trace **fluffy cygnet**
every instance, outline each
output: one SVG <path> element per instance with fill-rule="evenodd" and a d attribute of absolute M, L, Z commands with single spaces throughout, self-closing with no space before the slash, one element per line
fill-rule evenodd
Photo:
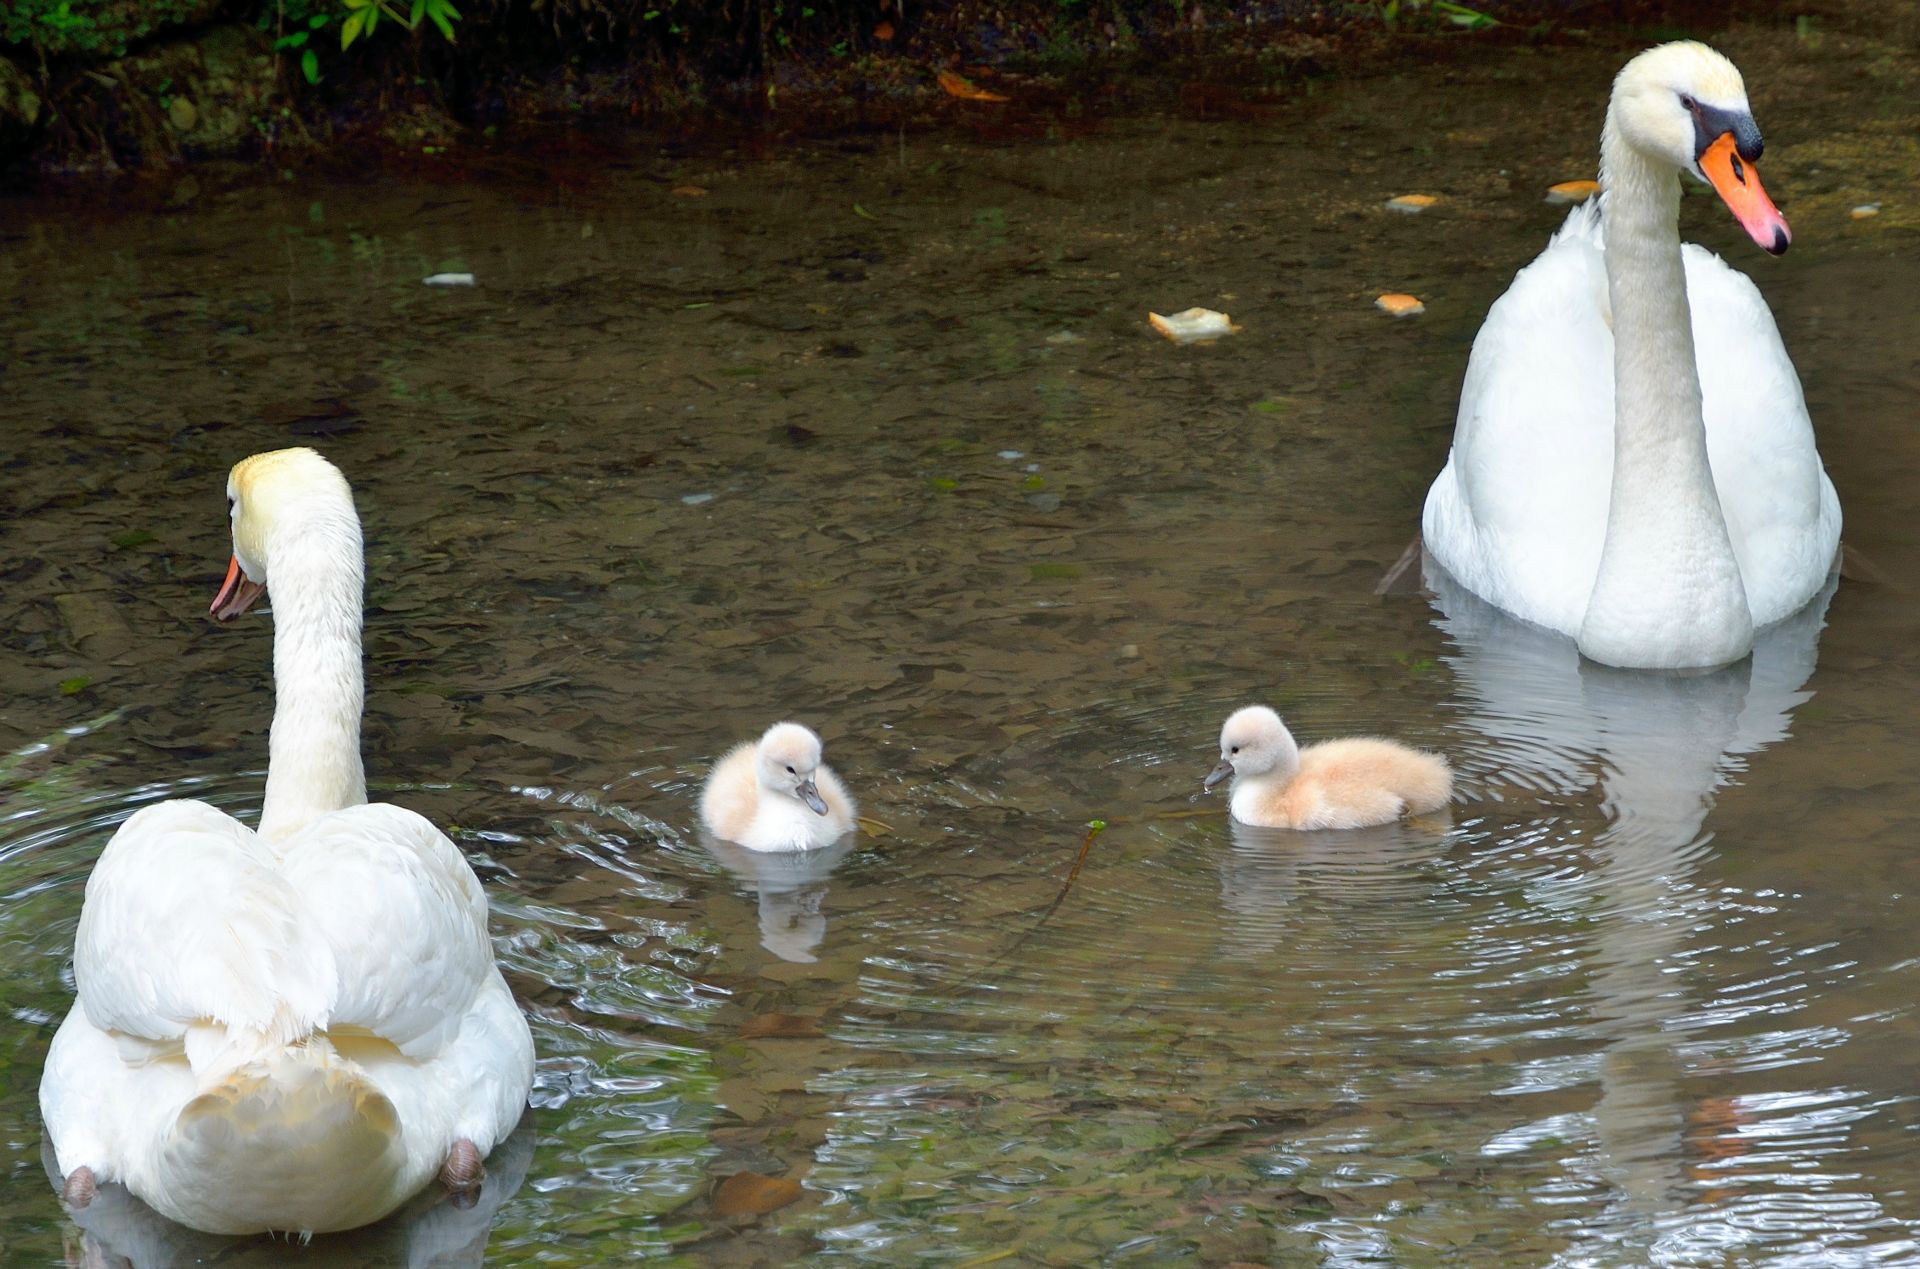
<path fill-rule="evenodd" d="M 1219 763 L 1205 779 L 1206 788 L 1232 777 L 1230 808 L 1233 818 L 1250 825 L 1301 830 L 1358 828 L 1391 822 L 1403 815 L 1434 810 L 1449 802 L 1452 786 L 1451 770 L 1443 757 L 1384 739 L 1365 737 L 1328 741 L 1300 748 L 1277 714 L 1265 706 L 1248 706 L 1233 713 L 1222 728 Z"/>
<path fill-rule="evenodd" d="M 713 835 L 753 850 L 768 851 L 802 850 L 827 845 L 854 826 L 855 804 L 833 772 L 822 764 L 822 744 L 816 733 L 798 724 L 785 722 L 774 725 L 756 742 L 743 743 L 727 753 L 712 769 L 701 798 L 701 821 Z"/>

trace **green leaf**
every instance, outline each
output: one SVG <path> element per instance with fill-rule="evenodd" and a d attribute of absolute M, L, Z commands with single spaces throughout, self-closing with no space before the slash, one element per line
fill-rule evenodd
<path fill-rule="evenodd" d="M 427 5 L 427 0 L 413 0 L 408 21 L 409 27 L 417 27 L 425 12 Z"/>
<path fill-rule="evenodd" d="M 458 11 L 448 0 L 427 0 L 428 15 L 439 29 L 446 40 L 450 42 L 454 42 L 453 22 L 461 16 Z"/>
<path fill-rule="evenodd" d="M 853 205 L 852 210 L 856 216 L 869 220 L 878 220 L 875 216 L 856 201 Z"/>
<path fill-rule="evenodd" d="M 331 20 L 332 14 L 313 14 L 308 20 L 309 28 L 313 30 L 323 29 Z"/>
<path fill-rule="evenodd" d="M 91 676 L 82 674 L 62 680 L 59 684 L 60 694 L 64 696 L 73 696 L 87 689 L 93 682 Z"/>
<path fill-rule="evenodd" d="M 317 84 L 320 80 L 319 62 L 316 51 L 310 48 L 303 53 L 301 60 L 301 68 L 304 76 L 309 84 Z"/>
<path fill-rule="evenodd" d="M 344 52 L 361 33 L 365 18 L 374 10 L 362 7 L 349 14 L 342 24 L 341 31 L 341 47 Z M 354 0 L 348 0 L 351 5 Z"/>
<path fill-rule="evenodd" d="M 277 51 L 305 46 L 309 38 L 309 33 L 305 31 L 299 31 L 281 37 L 273 43 L 272 50 Z"/>

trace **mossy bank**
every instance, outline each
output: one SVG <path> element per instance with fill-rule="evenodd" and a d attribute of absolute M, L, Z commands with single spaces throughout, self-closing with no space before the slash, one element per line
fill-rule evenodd
<path fill-rule="evenodd" d="M 1028 99 L 1063 117 L 1169 89 L 1193 109 L 1220 110 L 1295 90 L 1311 77 L 1385 56 L 1452 56 L 1493 41 L 1614 38 L 1676 22 L 1725 22 L 1727 5 L 1569 0 L 1352 0 L 1346 4 L 1300 0 L 1019 0 L 925 4 L 909 0 L 197 0 L 0 0 L 0 162 L 13 185 L 51 173 L 114 174 L 212 158 L 258 160 L 304 153 L 428 157 L 528 128 L 643 122 L 671 129 L 700 129 L 727 115 L 782 130 L 938 121 L 963 100 Z M 1775 6 L 1755 0 L 1742 11 L 1765 12 Z"/>

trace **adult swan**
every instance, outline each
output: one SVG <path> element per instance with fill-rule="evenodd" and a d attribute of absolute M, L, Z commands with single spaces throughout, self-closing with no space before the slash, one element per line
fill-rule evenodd
<path fill-rule="evenodd" d="M 272 586 L 276 704 L 263 809 L 257 833 L 204 802 L 169 800 L 130 816 L 104 849 L 88 881 L 73 957 L 78 999 L 52 1042 L 40 1098 L 68 1203 L 86 1204 L 98 1184 L 116 1180 L 168 1218 L 213 1234 L 347 1230 L 384 1217 L 437 1176 L 462 1189 L 479 1183 L 482 1157 L 515 1126 L 527 1101 L 534 1056 L 528 1027 L 491 956 L 484 891 L 457 848 L 424 817 L 393 805 L 367 803 L 360 751 L 362 544 L 351 492 L 338 470 L 310 449 L 289 449 L 242 460 L 228 478 L 234 556 L 211 613 L 231 621 Z"/>
<path fill-rule="evenodd" d="M 1696 42 L 1656 46 L 1629 61 L 1615 81 L 1601 136 L 1601 199 L 1574 212 L 1546 249 L 1493 305 L 1472 349 L 1449 459 L 1426 498 L 1422 535 L 1429 552 L 1455 579 L 1502 610 L 1575 638 L 1583 655 L 1615 666 L 1674 669 L 1718 666 L 1748 654 L 1756 631 L 1795 612 L 1820 590 L 1835 559 L 1840 527 L 1838 500 L 1817 452 L 1799 383 L 1768 308 L 1753 284 L 1710 252 L 1678 241 L 1679 171 L 1708 180 L 1757 244 L 1778 256 L 1791 240 L 1786 222 L 1762 189 L 1754 164 L 1763 149 L 1739 72 L 1725 57 Z"/>

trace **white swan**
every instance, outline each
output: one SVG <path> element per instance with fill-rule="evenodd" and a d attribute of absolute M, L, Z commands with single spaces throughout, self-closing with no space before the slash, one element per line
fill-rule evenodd
<path fill-rule="evenodd" d="M 1406 814 L 1428 813 L 1450 801 L 1453 775 L 1445 758 L 1383 738 L 1361 737 L 1330 740 L 1301 748 L 1276 712 L 1266 706 L 1247 706 L 1230 715 L 1220 734 L 1220 761 L 1204 779 L 1206 789 L 1231 777 L 1230 813 L 1235 820 L 1251 826 L 1303 830 L 1360 828 L 1390 823 Z"/>
<path fill-rule="evenodd" d="M 235 554 L 211 612 L 221 622 L 236 618 L 272 584 L 276 699 L 264 804 L 258 833 L 201 801 L 168 801 L 130 816 L 103 851 L 87 884 L 73 958 L 78 999 L 53 1041 L 40 1087 L 42 1109 L 69 1204 L 85 1205 L 99 1183 L 119 1182 L 167 1218 L 219 1234 L 345 1230 L 382 1218 L 440 1174 L 455 1187 L 477 1185 L 483 1156 L 519 1121 L 531 1085 L 531 1034 L 492 958 L 483 889 L 457 848 L 425 818 L 392 804 L 367 804 L 360 753 L 362 548 L 359 524 L 345 478 L 311 449 L 260 454 L 236 464 L 227 482 Z"/>
<path fill-rule="evenodd" d="M 1680 42 L 1649 49 L 1629 62 L 1616 78 L 1601 138 L 1601 201 L 1576 210 L 1546 249 L 1493 305 L 1475 343 L 1463 387 L 1451 454 L 1425 501 L 1422 536 L 1431 555 L 1468 589 L 1512 614 L 1575 638 L 1582 654 L 1603 663 L 1636 668 L 1710 668 L 1747 655 L 1755 633 L 1799 610 L 1820 590 L 1835 559 L 1840 529 L 1839 503 L 1818 455 L 1797 377 L 1764 301 L 1748 279 L 1702 248 L 1678 242 L 1679 171 L 1708 180 L 1756 242 L 1776 255 L 1789 245 L 1788 226 L 1762 189 L 1753 165 L 1762 149 L 1739 72 L 1726 58 L 1698 43 Z"/>
<path fill-rule="evenodd" d="M 757 742 L 741 743 L 715 763 L 703 790 L 700 809 L 703 825 L 716 837 L 756 851 L 803 850 L 827 845 L 854 827 L 856 805 L 835 774 L 823 764 L 820 737 L 802 725 L 783 721 L 769 728 Z"/>

